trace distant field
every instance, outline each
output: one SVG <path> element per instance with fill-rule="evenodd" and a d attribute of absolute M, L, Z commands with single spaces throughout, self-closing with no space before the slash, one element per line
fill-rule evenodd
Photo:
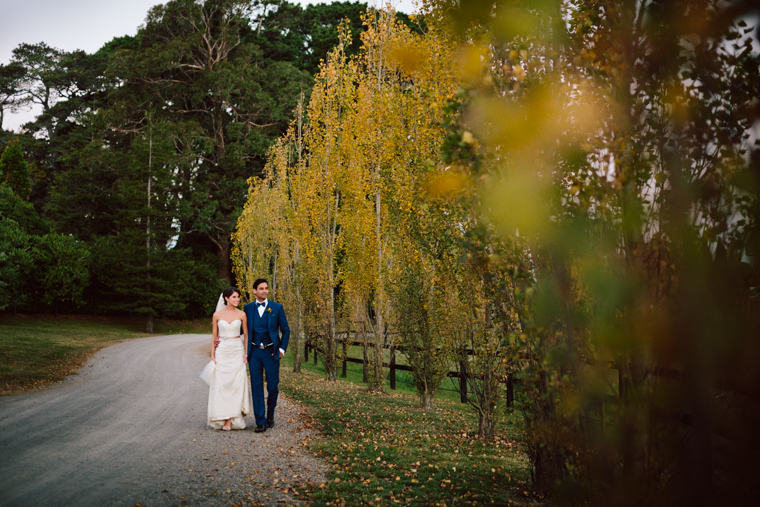
<path fill-rule="evenodd" d="M 198 319 L 194 323 L 190 321 L 156 320 L 154 324 L 154 333 L 149 334 L 142 331 L 145 319 L 139 318 L 111 317 L 61 316 L 57 319 L 51 316 L 43 315 L 28 316 L 22 315 L 16 317 L 1 315 L 0 320 L 0 395 L 14 394 L 59 382 L 82 367 L 95 351 L 108 345 L 130 339 L 176 334 L 210 333 L 210 319 Z"/>

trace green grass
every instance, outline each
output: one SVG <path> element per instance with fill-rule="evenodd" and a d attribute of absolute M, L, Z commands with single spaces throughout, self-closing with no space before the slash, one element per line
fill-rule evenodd
<path fill-rule="evenodd" d="M 407 504 L 412 505 L 513 505 L 536 502 L 536 498 L 529 490 L 528 461 L 520 441 L 522 419 L 520 415 L 501 410 L 495 442 L 482 442 L 477 439 L 477 417 L 470 407 L 447 395 L 437 397 L 435 410 L 427 412 L 419 409 L 419 401 L 413 388 L 399 383 L 398 390 L 382 394 L 369 393 L 361 383 L 361 372 L 349 373 L 348 377 L 331 383 L 326 381 L 321 364 L 304 363 L 300 374 L 291 373 L 290 358 L 284 362 L 281 372 L 281 389 L 289 396 L 307 405 L 324 438 L 310 441 L 311 450 L 332 466 L 327 483 L 303 492 L 315 506 L 330 505 L 346 506 Z M 360 365 L 348 365 L 360 369 Z"/>
<path fill-rule="evenodd" d="M 413 384 L 411 372 L 396 370 L 396 391 L 417 395 L 417 392 Z M 442 387 L 436 395 L 436 399 L 458 401 L 460 397 L 454 382 L 458 383 L 458 379 L 449 378 L 444 380 Z M 357 384 L 363 384 L 362 364 L 348 362 L 347 367 L 346 377 L 342 377 L 342 368 L 338 367 L 338 376 L 348 381 Z M 313 372 L 324 375 L 325 371 L 320 355 L 316 366 L 313 361 L 313 352 L 310 351 L 308 364 L 302 360 L 302 370 Z M 292 368 L 293 356 L 290 350 L 283 358 L 283 368 Z M 358 358 L 362 357 L 361 347 L 352 346 L 349 351 L 349 357 Z M 408 364 L 405 357 L 401 353 L 397 353 L 396 359 L 399 366 Z M 385 368 L 386 375 L 385 382 L 385 388 L 390 391 L 389 369 Z M 301 356 L 303 359 L 303 345 L 298 345 L 301 349 Z M 388 356 L 384 361 L 388 362 Z"/>
<path fill-rule="evenodd" d="M 198 320 L 194 323 L 187 321 L 162 321 L 158 318 L 154 324 L 154 333 L 149 334 L 142 331 L 144 327 L 144 318 L 127 318 L 72 316 L 59 316 L 58 320 L 50 316 L 13 316 L 2 315 L 0 319 L 0 395 L 14 394 L 49 385 L 62 380 L 82 367 L 95 351 L 110 344 L 130 339 L 182 333 L 210 333 L 210 319 Z"/>

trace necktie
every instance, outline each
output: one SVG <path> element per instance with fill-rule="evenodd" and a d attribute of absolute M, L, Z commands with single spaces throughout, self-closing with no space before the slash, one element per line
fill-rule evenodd
<path fill-rule="evenodd" d="M 266 305 L 266 303 L 264 302 L 258 302 L 256 303 L 257 307 L 262 307 Z"/>

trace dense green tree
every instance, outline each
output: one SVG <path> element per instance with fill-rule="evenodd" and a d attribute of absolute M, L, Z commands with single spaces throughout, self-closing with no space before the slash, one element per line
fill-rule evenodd
<path fill-rule="evenodd" d="M 50 232 L 50 224 L 39 216 L 32 204 L 18 197 L 8 185 L 0 183 L 0 310 L 12 306 L 15 315 L 17 307 L 25 305 L 33 295 L 33 287 L 31 283 L 31 274 L 35 259 L 33 247 L 35 237 L 42 236 Z"/>
<path fill-rule="evenodd" d="M 77 111 L 80 101 L 86 100 L 103 88 L 103 75 L 105 60 L 95 55 L 89 55 L 80 50 L 69 53 L 49 46 L 45 43 L 31 44 L 22 43 L 12 51 L 11 66 L 23 69 L 23 75 L 16 81 L 19 107 L 35 105 L 41 109 L 41 113 L 29 127 L 41 133 L 47 140 L 52 141 L 57 137 L 69 122 L 76 121 Z"/>
<path fill-rule="evenodd" d="M 83 119 L 88 111 L 94 111 L 99 99 L 103 98 L 106 87 L 104 74 L 108 54 L 102 50 L 91 56 L 82 51 L 66 52 L 50 47 L 44 43 L 34 44 L 20 44 L 13 52 L 11 64 L 23 71 L 22 77 L 16 81 L 15 110 L 35 106 L 41 113 L 32 121 L 24 125 L 24 134 L 20 139 L 27 159 L 32 165 L 32 188 L 31 199 L 38 208 L 42 208 L 49 193 L 49 187 L 56 175 L 66 168 L 64 158 L 89 137 L 83 126 Z"/>
<path fill-rule="evenodd" d="M 18 305 L 26 304 L 26 297 L 29 291 L 27 286 L 29 275 L 33 262 L 32 250 L 30 237 L 17 222 L 5 216 L 0 211 L 0 311 L 12 305 L 15 315 Z"/>
<path fill-rule="evenodd" d="M 145 237 L 138 231 L 131 231 L 118 237 L 112 236 L 101 238 L 93 243 L 93 294 L 87 296 L 89 305 L 97 305 L 97 311 L 109 311 L 146 317 L 145 332 L 152 332 L 154 318 L 168 316 L 175 317 L 184 316 L 186 308 L 196 301 L 188 300 L 186 286 L 192 274 L 198 274 L 189 250 L 176 250 L 155 249 L 147 256 L 144 244 L 139 244 Z M 206 285 L 211 287 L 202 293 L 213 301 L 219 285 L 215 280 L 206 278 L 197 281 L 197 285 Z"/>
<path fill-rule="evenodd" d="M 32 275 L 33 286 L 35 290 L 34 294 L 39 302 L 54 309 L 56 318 L 61 303 L 73 303 L 77 305 L 83 304 L 83 293 L 89 282 L 89 265 L 91 261 L 91 255 L 89 247 L 84 243 L 72 237 L 54 233 L 35 237 L 33 254 L 34 258 L 34 267 Z"/>
<path fill-rule="evenodd" d="M 19 85 L 24 75 L 24 70 L 22 66 L 16 63 L 11 63 L 7 65 L 0 64 L 0 130 L 1 132 L 5 113 L 7 111 L 13 112 L 17 107 L 19 100 Z"/>
<path fill-rule="evenodd" d="M 25 232 L 31 235 L 43 235 L 51 232 L 51 226 L 48 221 L 40 217 L 32 204 L 19 198 L 8 185 L 0 184 L 0 216 L 14 220 Z"/>
<path fill-rule="evenodd" d="M 218 278 L 215 267 L 215 259 L 213 255 L 207 254 L 199 257 L 192 256 L 189 248 L 184 250 L 185 262 L 182 273 L 182 277 L 178 284 L 173 287 L 185 306 L 184 317 L 190 317 L 193 321 L 198 317 L 207 316 L 214 312 L 219 293 L 227 287 L 226 283 Z"/>
<path fill-rule="evenodd" d="M 108 135 L 97 137 L 67 155 L 71 160 L 67 169 L 56 175 L 51 186 L 49 196 L 44 205 L 45 214 L 51 217 L 58 231 L 67 234 L 73 234 L 86 241 L 92 241 L 95 237 L 119 233 L 118 219 L 125 209 L 126 204 L 117 187 L 128 172 L 121 147 L 121 137 L 106 131 Z M 89 130 L 104 132 L 107 127 L 103 121 L 93 121 L 89 126 Z"/>
<path fill-rule="evenodd" d="M 74 223 L 81 225 L 80 235 L 94 241 L 97 259 L 93 266 L 94 296 L 102 309 L 140 314 L 146 317 L 146 330 L 151 333 L 154 316 L 179 315 L 187 305 L 179 288 L 185 283 L 185 273 L 193 269 L 192 252 L 188 249 L 178 250 L 176 246 L 179 235 L 175 220 L 178 215 L 179 200 L 174 189 L 174 170 L 178 162 L 173 141 L 176 137 L 171 125 L 155 121 L 153 110 L 129 113 L 117 110 L 108 112 L 110 124 L 102 137 L 94 139 L 82 151 L 84 164 L 62 174 L 58 180 L 53 204 L 70 213 Z M 89 171 L 92 175 L 82 178 L 82 184 L 90 184 L 98 196 L 106 197 L 102 203 L 90 202 L 81 191 L 67 201 L 58 188 L 71 188 L 69 180 L 80 181 L 79 176 Z M 77 203 L 83 212 L 83 216 L 76 217 Z M 212 278 L 210 285 L 217 286 Z"/>
<path fill-rule="evenodd" d="M 247 40 L 251 34 L 248 1 L 210 0 L 201 3 L 188 0 L 176 0 L 153 8 L 138 35 L 139 49 L 119 51 L 111 61 L 108 73 L 124 82 L 114 96 L 128 110 L 136 111 L 145 103 L 155 104 L 157 117 L 174 125 L 176 157 L 186 162 L 175 165 L 175 184 L 172 191 L 183 200 L 178 218 L 183 236 L 180 244 L 204 245 L 218 257 L 218 277 L 230 281 L 230 237 L 246 195 L 248 178 L 262 169 L 266 150 L 274 137 L 284 130 L 301 89 L 307 84 L 308 76 L 290 64 L 265 59 L 260 48 Z"/>
<path fill-rule="evenodd" d="M 0 217 L 9 218 L 18 224 L 23 231 L 34 236 L 39 236 L 49 233 L 51 229 L 50 223 L 39 215 L 32 204 L 19 198 L 8 185 L 4 185 L 0 184 Z"/>
<path fill-rule="evenodd" d="M 25 200 L 29 197 L 31 190 L 29 172 L 28 166 L 23 154 L 21 147 L 17 139 L 11 139 L 0 157 L 0 180 L 9 186 L 20 199 Z"/>
<path fill-rule="evenodd" d="M 364 20 L 368 6 L 366 2 L 339 1 L 302 5 L 281 0 L 257 0 L 254 4 L 257 8 L 258 16 L 254 19 L 255 35 L 253 39 L 262 49 L 265 58 L 277 61 L 287 61 L 313 76 L 318 73 L 320 62 L 326 60 L 327 55 L 339 42 L 338 27 L 346 21 L 352 37 L 344 46 L 345 54 L 350 57 L 358 54 L 361 46 L 361 34 L 367 29 Z M 425 25 L 421 18 L 413 20 L 406 14 L 397 11 L 395 16 L 414 31 L 421 33 Z"/>
<path fill-rule="evenodd" d="M 320 62 L 326 59 L 327 53 L 338 44 L 338 27 L 344 20 L 348 20 L 352 39 L 345 49 L 347 55 L 356 55 L 360 47 L 360 34 L 364 31 L 362 16 L 366 11 L 368 4 L 359 2 L 339 1 L 328 3 L 310 4 L 304 7 L 299 4 L 280 0 L 264 0 L 256 3 L 260 10 L 259 15 L 254 24 L 256 31 L 253 39 L 261 47 L 265 57 L 277 61 L 287 61 L 314 76 L 318 71 Z"/>

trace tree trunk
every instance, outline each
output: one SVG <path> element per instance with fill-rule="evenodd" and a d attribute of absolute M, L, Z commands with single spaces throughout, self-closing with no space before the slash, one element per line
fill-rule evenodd
<path fill-rule="evenodd" d="M 337 354 L 336 331 L 336 320 L 335 301 L 334 280 L 331 275 L 329 279 L 330 287 L 330 301 L 329 312 L 330 312 L 326 337 L 326 348 L 323 360 L 328 376 L 328 381 L 332 382 L 337 380 Z M 330 271 L 333 272 L 334 262 L 330 261 Z"/>
<path fill-rule="evenodd" d="M 330 352 L 329 357 L 325 356 L 326 363 L 328 362 L 331 364 L 328 368 L 328 381 L 333 382 L 337 380 L 337 361 L 335 361 L 336 353 L 335 355 L 335 350 L 336 346 L 333 340 L 329 345 Z"/>
<path fill-rule="evenodd" d="M 303 332 L 303 308 L 300 299 L 300 295 L 296 293 L 298 303 L 297 305 L 293 328 L 291 336 L 295 339 L 293 344 L 294 354 L 293 373 L 300 373 L 302 360 L 301 356 L 302 350 L 301 344 L 305 342 L 305 335 Z"/>
<path fill-rule="evenodd" d="M 217 249 L 218 267 L 217 275 L 220 279 L 225 281 L 228 286 L 231 285 L 231 270 L 230 247 L 230 240 L 228 236 L 224 234 L 219 240 Z"/>
<path fill-rule="evenodd" d="M 485 441 L 491 441 L 494 439 L 495 421 L 493 408 L 481 409 L 479 413 L 478 438 Z"/>
<path fill-rule="evenodd" d="M 347 363 L 346 359 L 348 356 L 348 347 L 349 347 L 348 343 L 350 335 L 350 330 L 344 338 L 342 344 L 342 353 L 343 351 L 342 360 L 342 377 L 347 378 Z"/>
<path fill-rule="evenodd" d="M 461 356 L 465 358 L 459 362 L 460 366 L 460 380 L 459 384 L 460 398 L 460 403 L 468 403 L 467 381 L 468 377 L 467 361 L 466 350 L 465 353 Z"/>
<path fill-rule="evenodd" d="M 434 409 L 434 393 L 433 393 L 426 389 L 421 395 L 421 409 L 428 411 Z"/>
<path fill-rule="evenodd" d="M 300 343 L 303 341 L 300 339 L 301 335 L 300 326 L 299 327 L 298 334 L 299 338 L 294 345 L 295 348 L 294 353 L 294 360 L 292 372 L 296 373 L 300 373 L 301 371 L 302 358 L 301 357 L 301 350 Z"/>
<path fill-rule="evenodd" d="M 149 333 L 153 333 L 153 315 L 148 313 L 146 321 L 146 332 Z"/>
<path fill-rule="evenodd" d="M 362 379 L 364 383 L 368 383 L 368 367 L 369 363 L 368 350 L 366 339 L 366 332 L 362 324 L 362 342 L 363 356 L 362 373 L 363 377 Z"/>
<path fill-rule="evenodd" d="M 563 457 L 561 453 L 557 451 L 554 445 L 536 446 L 535 453 L 532 461 L 534 465 L 533 474 L 533 482 L 537 491 L 544 494 L 549 494 L 553 491 L 557 484 L 565 475 L 565 467 Z"/>
<path fill-rule="evenodd" d="M 375 342 L 374 345 L 372 361 L 372 374 L 370 375 L 370 379 L 369 391 L 382 392 L 384 391 L 384 384 L 385 378 L 383 370 L 383 360 L 384 350 L 382 346 L 382 338 L 378 337 L 376 332 L 374 338 Z"/>

